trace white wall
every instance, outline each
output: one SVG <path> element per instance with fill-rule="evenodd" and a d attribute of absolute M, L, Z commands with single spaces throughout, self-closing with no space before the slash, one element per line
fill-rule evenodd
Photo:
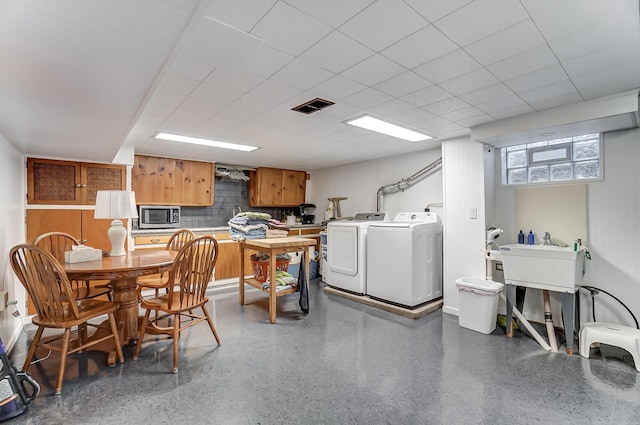
<path fill-rule="evenodd" d="M 360 212 L 376 212 L 376 195 L 379 188 L 385 185 L 395 183 L 404 178 L 408 178 L 416 172 L 430 164 L 441 156 L 441 150 L 436 148 L 412 153 L 319 170 L 310 172 L 311 178 L 307 183 L 307 201 L 316 205 L 316 223 L 323 221 L 328 204 L 327 198 L 334 197 L 347 197 L 348 199 L 340 202 L 342 216 L 348 217 Z M 442 171 L 437 172 L 412 186 L 405 191 L 386 195 L 384 199 L 384 210 L 392 219 L 397 212 L 407 211 L 423 211 L 427 204 L 442 202 Z M 434 208 L 431 210 L 442 216 L 442 208 Z"/>
<path fill-rule="evenodd" d="M 586 282 L 613 294 L 624 302 L 640 321 L 640 220 L 640 129 L 608 133 L 604 134 L 604 181 L 589 183 L 587 200 L 588 238 L 592 259 L 587 265 Z M 596 317 L 598 321 L 607 321 L 636 327 L 631 317 L 618 303 L 603 294 L 596 298 Z M 591 303 L 587 296 L 582 296 L 582 320 L 591 320 Z"/>
<path fill-rule="evenodd" d="M 613 294 L 629 307 L 640 321 L 640 245 L 637 240 L 640 235 L 640 190 L 638 184 L 640 180 L 640 129 L 623 131 L 605 133 L 603 147 L 604 169 L 604 181 L 587 183 L 586 200 L 574 201 L 564 207 L 576 212 L 576 216 L 586 217 L 586 242 L 593 259 L 587 262 L 584 284 L 597 287 Z M 518 197 L 514 188 L 501 188 L 498 180 L 496 188 L 497 194 L 497 225 L 505 229 L 505 243 L 515 242 L 515 236 L 519 228 L 517 223 Z M 635 326 L 633 319 L 623 307 L 607 295 L 602 293 L 596 297 L 596 320 Z M 535 291 L 528 291 L 523 313 L 532 320 L 543 321 L 542 297 Z M 548 228 L 573 229 L 576 221 L 573 214 L 553 214 Z M 591 298 L 581 290 L 581 319 L 583 323 L 591 320 Z M 552 294 L 552 308 L 555 323 L 559 325 L 559 299 Z M 572 231 L 562 238 L 568 243 L 580 236 L 572 236 L 578 231 Z M 562 186 L 553 186 L 561 191 Z M 560 230 L 555 234 L 562 235 Z M 571 201 L 565 197 L 565 202 Z"/>
<path fill-rule="evenodd" d="M 11 315 L 18 309 L 24 318 L 26 313 L 26 294 L 21 284 L 16 278 L 9 261 L 9 251 L 14 246 L 25 241 L 25 211 L 24 213 L 26 172 L 25 161 L 22 155 L 0 135 L 0 179 L 3 183 L 3 193 L 0 205 L 0 214 L 2 218 L 0 226 L 0 265 L 2 272 L 0 276 L 0 290 L 8 291 L 10 301 L 17 301 L 17 306 L 11 306 L 0 314 L 0 336 L 9 350 L 14 344 L 22 328 L 22 318 Z"/>
<path fill-rule="evenodd" d="M 444 312 L 457 315 L 459 307 L 456 279 L 465 276 L 479 278 L 484 278 L 486 274 L 484 255 L 481 251 L 486 239 L 485 192 L 485 156 L 483 144 L 471 141 L 469 137 L 445 141 L 442 145 L 443 159 L 443 178 L 445 213 L 444 228 Z M 470 218 L 470 208 L 477 208 L 477 218 Z"/>

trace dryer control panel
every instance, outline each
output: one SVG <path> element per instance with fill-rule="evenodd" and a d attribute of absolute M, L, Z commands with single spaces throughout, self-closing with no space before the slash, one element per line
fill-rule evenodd
<path fill-rule="evenodd" d="M 400 212 L 394 218 L 393 222 L 410 222 L 433 223 L 438 223 L 438 217 L 436 213 L 430 212 Z"/>

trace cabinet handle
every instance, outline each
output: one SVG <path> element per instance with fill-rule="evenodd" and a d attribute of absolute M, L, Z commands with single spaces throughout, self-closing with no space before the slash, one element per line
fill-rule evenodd
<path fill-rule="evenodd" d="M 74 186 L 77 188 L 81 188 L 82 186 L 83 185 L 79 183 Z"/>
<path fill-rule="evenodd" d="M 155 243 L 159 243 L 160 241 L 160 239 L 158 238 L 154 238 L 150 240 L 150 242 Z"/>

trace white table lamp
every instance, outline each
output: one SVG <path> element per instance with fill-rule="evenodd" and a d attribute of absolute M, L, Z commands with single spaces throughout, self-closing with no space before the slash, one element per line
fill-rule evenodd
<path fill-rule="evenodd" d="M 110 256 L 114 257 L 127 255 L 123 246 L 127 236 L 127 231 L 124 227 L 121 219 L 129 219 L 138 217 L 134 192 L 118 190 L 98 190 L 96 194 L 96 201 L 94 218 L 99 219 L 113 219 L 111 226 L 108 231 L 108 235 L 111 246 Z"/>

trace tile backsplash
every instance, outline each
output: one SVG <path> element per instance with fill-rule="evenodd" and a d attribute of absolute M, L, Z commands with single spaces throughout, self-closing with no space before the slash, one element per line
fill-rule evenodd
<path fill-rule="evenodd" d="M 182 206 L 180 227 L 187 228 L 202 228 L 226 226 L 228 221 L 233 215 L 233 210 L 237 205 L 243 211 L 257 211 L 269 213 L 273 217 L 280 220 L 291 208 L 253 208 L 249 206 L 249 182 L 240 180 L 230 181 L 219 177 L 215 177 L 214 190 L 214 205 L 203 207 Z M 134 221 L 134 229 L 137 228 L 137 222 Z"/>

